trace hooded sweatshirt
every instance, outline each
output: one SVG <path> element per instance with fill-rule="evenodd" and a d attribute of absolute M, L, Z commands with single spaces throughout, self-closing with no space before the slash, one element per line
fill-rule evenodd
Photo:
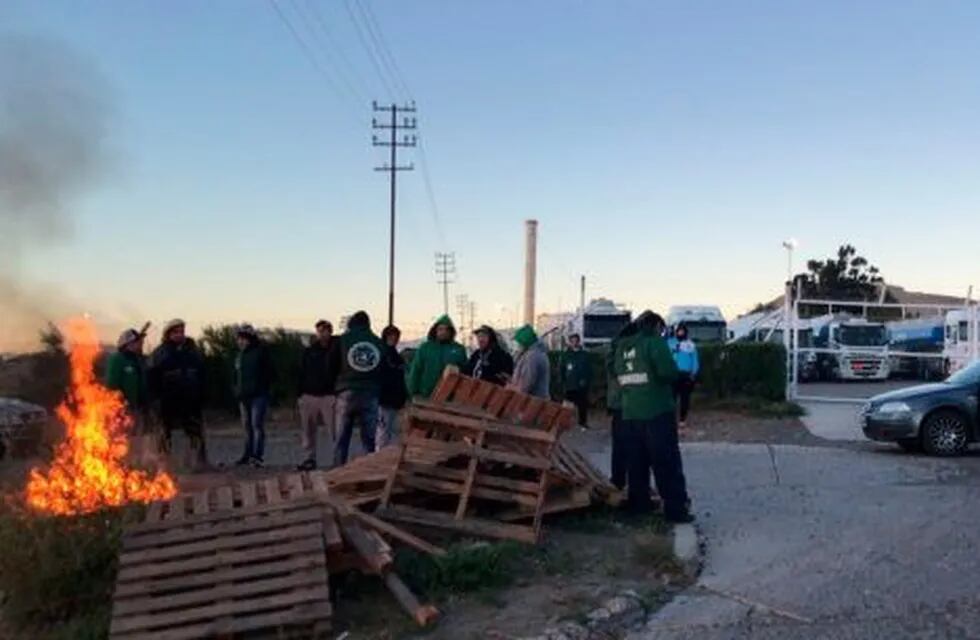
<path fill-rule="evenodd" d="M 500 346 L 498 334 L 492 328 L 484 326 L 480 330 L 488 335 L 488 347 L 484 350 L 479 349 L 473 353 L 462 371 L 466 375 L 502 386 L 508 381 L 513 372 L 514 362 L 510 354 Z"/>
<path fill-rule="evenodd" d="M 338 348 L 332 350 L 333 370 L 337 372 L 335 388 L 337 393 L 348 391 L 378 394 L 381 386 L 384 363 L 383 361 L 385 344 L 371 331 L 370 320 L 366 313 L 358 312 L 353 315 L 348 322 L 347 331 L 341 336 Z"/>
<path fill-rule="evenodd" d="M 467 358 L 465 348 L 455 340 L 456 330 L 449 316 L 443 314 L 430 328 L 427 339 L 420 347 L 413 357 L 407 380 L 408 391 L 410 395 L 415 396 L 429 397 L 437 386 L 446 367 L 450 365 L 463 369 L 467 362 Z M 441 324 L 450 327 L 450 339 L 446 342 L 440 342 L 436 337 L 436 328 Z"/>
<path fill-rule="evenodd" d="M 550 398 L 550 366 L 546 348 L 538 339 L 536 334 L 530 325 L 524 325 L 515 334 L 514 339 L 522 348 L 515 361 L 514 373 L 511 386 L 524 393 L 546 399 Z"/>
<path fill-rule="evenodd" d="M 638 323 L 640 332 L 619 339 L 616 347 L 614 368 L 621 390 L 622 415 L 624 420 L 649 420 L 674 411 L 673 386 L 678 374 L 677 369 L 665 340 L 649 327 L 644 327 Z"/>
<path fill-rule="evenodd" d="M 673 356 L 676 366 L 681 373 L 685 374 L 691 378 L 696 378 L 700 368 L 697 348 L 694 342 L 689 338 L 681 340 L 672 335 L 667 341 L 668 346 Z"/>

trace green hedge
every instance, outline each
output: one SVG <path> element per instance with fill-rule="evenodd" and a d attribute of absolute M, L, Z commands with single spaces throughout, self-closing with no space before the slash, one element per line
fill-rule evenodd
<path fill-rule="evenodd" d="M 735 343 L 731 344 L 708 344 L 698 346 L 701 368 L 697 387 L 699 391 L 715 398 L 751 397 L 774 401 L 785 401 L 785 351 L 783 345 L 763 343 Z M 609 349 L 596 349 L 589 352 L 592 360 L 593 380 L 590 395 L 594 406 L 604 407 L 606 398 L 606 361 Z M 558 399 L 563 397 L 558 368 L 561 352 L 553 351 L 548 354 L 551 364 L 551 397 Z"/>

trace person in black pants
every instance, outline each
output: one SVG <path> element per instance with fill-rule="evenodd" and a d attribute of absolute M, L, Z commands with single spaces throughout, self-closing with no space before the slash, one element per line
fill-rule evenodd
<path fill-rule="evenodd" d="M 678 405 L 679 417 L 679 428 L 685 428 L 690 406 L 690 399 L 699 370 L 698 350 L 695 344 L 688 336 L 688 329 L 683 323 L 676 328 L 674 335 L 668 339 L 668 345 L 678 370 L 678 378 L 674 385 L 674 391 L 675 401 Z"/>
<path fill-rule="evenodd" d="M 612 342 L 606 358 L 607 390 L 607 409 L 611 419 L 611 438 L 612 442 L 611 461 L 611 482 L 617 489 L 622 490 L 626 487 L 628 464 L 627 456 L 629 447 L 627 430 L 622 418 L 621 390 L 615 371 L 615 357 L 617 345 L 619 340 L 636 332 L 635 326 L 631 323 L 624 327 Z"/>
<path fill-rule="evenodd" d="M 565 398 L 577 407 L 579 426 L 588 427 L 589 395 L 592 379 L 592 374 L 590 356 L 586 350 L 582 348 L 580 335 L 573 334 L 568 337 L 568 348 L 562 353 L 560 369 L 560 379 Z"/>

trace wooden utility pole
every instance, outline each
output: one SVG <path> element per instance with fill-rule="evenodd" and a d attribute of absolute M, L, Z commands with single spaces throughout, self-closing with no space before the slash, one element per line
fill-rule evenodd
<path fill-rule="evenodd" d="M 415 167 L 411 164 L 400 167 L 397 163 L 397 148 L 402 147 L 416 147 L 417 136 L 405 134 L 400 142 L 397 136 L 400 131 L 409 131 L 417 129 L 417 122 L 414 116 L 410 117 L 406 116 L 399 122 L 399 115 L 409 113 L 413 114 L 417 111 L 414 102 L 404 106 L 399 106 L 393 103 L 387 106 L 381 106 L 375 101 L 372 106 L 375 112 L 390 112 L 390 123 L 380 122 L 375 118 L 371 121 L 374 130 L 389 130 L 389 140 L 380 140 L 376 134 L 372 138 L 373 146 L 390 148 L 390 161 L 379 167 L 375 167 L 375 171 L 385 171 L 389 173 L 390 189 L 390 222 L 388 316 L 388 325 L 394 324 L 394 296 L 396 217 L 396 177 L 398 171 L 411 171 Z"/>

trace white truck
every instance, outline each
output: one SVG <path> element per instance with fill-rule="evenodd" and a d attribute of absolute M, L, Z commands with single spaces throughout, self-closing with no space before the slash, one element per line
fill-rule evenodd
<path fill-rule="evenodd" d="M 961 369 L 978 357 L 976 345 L 980 337 L 980 313 L 975 309 L 971 310 L 974 320 L 972 335 L 970 329 L 971 308 L 966 308 L 947 311 L 945 318 L 945 332 L 943 352 L 946 373 L 951 374 Z"/>
<path fill-rule="evenodd" d="M 817 370 L 819 378 L 833 380 L 886 380 L 890 374 L 888 348 L 889 336 L 886 324 L 842 315 L 833 315 L 811 320 L 814 347 L 821 349 L 817 356 Z"/>
<path fill-rule="evenodd" d="M 666 320 L 669 329 L 674 330 L 678 325 L 683 324 L 687 327 L 689 336 L 695 343 L 720 342 L 725 342 L 728 336 L 727 323 L 719 307 L 702 305 L 678 305 L 670 307 Z"/>
<path fill-rule="evenodd" d="M 612 340 L 632 319 L 632 312 L 607 298 L 598 298 L 593 300 L 579 312 L 568 316 L 551 328 L 539 327 L 546 336 L 545 340 L 552 349 L 562 348 L 569 335 L 576 334 L 580 336 L 584 347 L 598 347 L 610 344 Z"/>

